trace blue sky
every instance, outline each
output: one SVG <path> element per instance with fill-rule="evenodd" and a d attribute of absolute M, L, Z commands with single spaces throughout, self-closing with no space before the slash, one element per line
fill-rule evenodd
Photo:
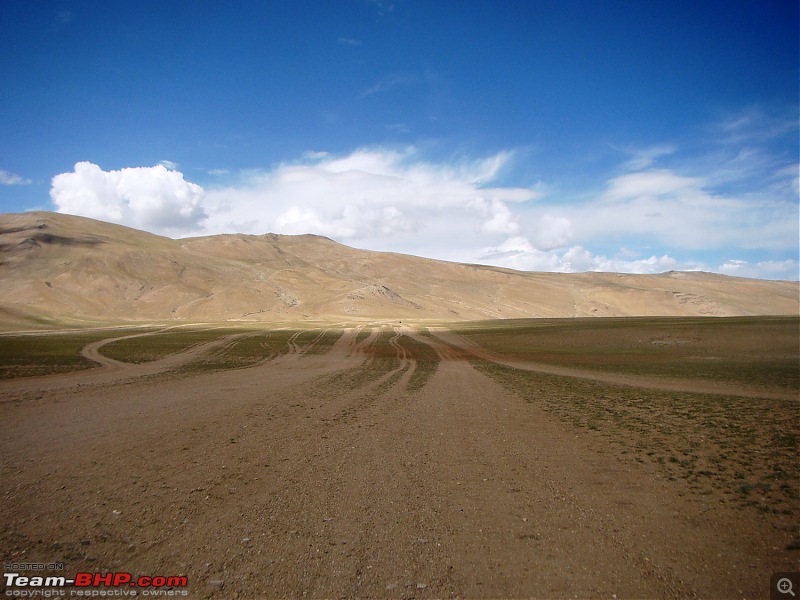
<path fill-rule="evenodd" d="M 175 237 L 226 232 L 319 233 L 356 247 L 531 270 L 655 272 L 696 269 L 753 277 L 798 279 L 798 6 L 796 0 L 511 1 L 505 2 L 384 0 L 95 2 L 5 0 L 0 8 L 0 211 L 43 209 L 95 217 Z"/>

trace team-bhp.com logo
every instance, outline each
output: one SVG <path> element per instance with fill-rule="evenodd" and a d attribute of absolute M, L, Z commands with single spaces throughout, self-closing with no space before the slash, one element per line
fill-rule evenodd
<path fill-rule="evenodd" d="M 4 573 L 6 596 L 23 597 L 36 597 L 67 596 L 66 590 L 60 589 L 45 589 L 72 587 L 69 591 L 70 596 L 96 597 L 119 596 L 149 596 L 164 597 L 187 596 L 188 580 L 186 576 L 141 576 L 134 578 L 131 573 L 123 572 L 99 573 L 79 572 L 72 578 L 61 576 L 29 576 L 16 573 Z M 45 595 L 45 591 L 52 592 Z"/>

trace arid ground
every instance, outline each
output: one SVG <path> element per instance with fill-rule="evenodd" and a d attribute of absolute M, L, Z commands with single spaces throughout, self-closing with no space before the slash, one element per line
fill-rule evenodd
<path fill-rule="evenodd" d="M 80 571 L 125 571 L 137 575 L 186 575 L 193 598 L 374 597 L 403 598 L 608 598 L 767 597 L 771 573 L 798 570 L 800 497 L 797 317 L 723 319 L 671 318 L 501 321 L 420 327 L 395 322 L 313 329 L 150 328 L 0 336 L 0 399 L 3 489 L 0 546 L 5 562 L 64 562 L 67 576 Z"/>

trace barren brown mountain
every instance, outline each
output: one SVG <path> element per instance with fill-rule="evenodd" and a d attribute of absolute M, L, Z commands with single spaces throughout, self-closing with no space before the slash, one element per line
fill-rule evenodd
<path fill-rule="evenodd" d="M 605 273 L 564 274 L 521 272 L 508 269 L 431 260 L 405 255 L 357 250 L 316 235 L 221 235 L 176 240 L 85 218 L 44 212 L 0 215 L 0 319 L 10 325 L 131 321 L 255 321 L 268 322 L 392 320 L 407 319 L 424 322 L 527 317 L 618 316 L 725 316 L 798 313 L 798 283 L 749 280 L 705 273 L 672 272 L 660 275 L 629 275 Z"/>

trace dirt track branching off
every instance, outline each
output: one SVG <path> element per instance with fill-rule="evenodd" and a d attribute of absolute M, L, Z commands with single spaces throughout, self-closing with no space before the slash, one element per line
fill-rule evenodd
<path fill-rule="evenodd" d="M 118 337 L 122 334 L 120 328 L 110 330 L 98 330 L 62 332 L 42 332 L 32 335 L 5 335 L 0 338 L 0 379 L 11 379 L 21 377 L 35 377 L 79 370 L 95 368 L 97 364 L 81 355 L 81 350 L 90 342 Z M 141 328 L 134 331 L 142 332 Z"/>

